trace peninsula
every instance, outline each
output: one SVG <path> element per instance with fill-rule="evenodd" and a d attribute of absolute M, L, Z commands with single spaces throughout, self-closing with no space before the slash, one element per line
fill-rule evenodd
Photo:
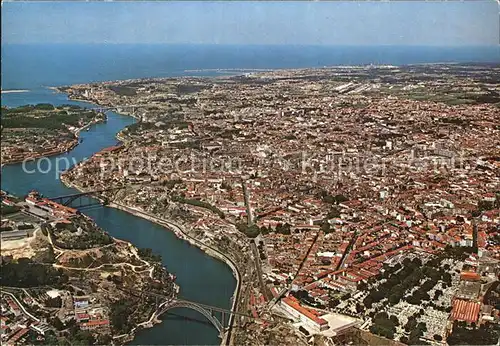
<path fill-rule="evenodd" d="M 39 104 L 35 105 L 27 105 L 14 108 L 1 107 L 1 134 L 2 138 L 1 163 L 6 164 L 55 155 L 69 151 L 78 144 L 78 132 L 95 123 L 105 121 L 105 115 L 91 110 L 84 109 L 78 106 L 70 105 L 54 106 L 50 104 Z"/>

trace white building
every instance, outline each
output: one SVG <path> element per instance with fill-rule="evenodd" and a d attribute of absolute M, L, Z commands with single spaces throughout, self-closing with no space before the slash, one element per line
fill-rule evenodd
<path fill-rule="evenodd" d="M 310 329 L 318 333 L 325 330 L 329 328 L 328 322 L 320 317 L 318 312 L 314 310 L 306 308 L 300 305 L 299 301 L 293 297 L 286 297 L 281 300 L 280 305 L 283 309 L 295 319 L 301 322 Z"/>

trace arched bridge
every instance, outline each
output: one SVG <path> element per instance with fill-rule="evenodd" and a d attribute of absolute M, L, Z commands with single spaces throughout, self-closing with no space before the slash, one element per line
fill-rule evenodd
<path fill-rule="evenodd" d="M 100 194 L 104 192 L 109 192 L 113 191 L 116 192 L 127 187 L 126 185 L 122 186 L 104 189 L 88 191 L 67 195 L 65 195 L 49 198 L 52 201 L 62 205 L 72 207 L 78 209 L 105 204 L 106 204 L 106 201 L 101 201 L 96 199 L 95 196 Z"/>
<path fill-rule="evenodd" d="M 122 112 L 125 111 L 133 113 L 135 113 L 135 109 L 136 110 L 141 107 L 146 107 L 149 105 L 125 105 L 121 106 L 106 106 L 88 107 L 87 109 L 93 110 L 97 112 L 101 112 L 104 113 L 110 111 Z"/>
<path fill-rule="evenodd" d="M 160 316 L 172 309 L 179 308 L 185 308 L 197 311 L 201 314 L 218 330 L 220 339 L 224 339 L 225 334 L 233 324 L 235 317 L 239 317 L 242 320 L 255 320 L 256 318 L 248 314 L 237 312 L 227 309 L 178 298 L 176 298 L 148 291 L 134 291 L 127 289 L 128 292 L 137 295 L 147 295 L 155 298 L 157 302 L 156 316 Z"/>
<path fill-rule="evenodd" d="M 194 310 L 198 312 L 208 319 L 217 330 L 219 333 L 219 335 L 223 335 L 226 329 L 225 325 L 226 323 L 225 313 L 226 312 L 222 311 L 220 320 L 215 316 L 214 311 L 210 308 L 206 308 L 201 305 L 200 304 L 184 300 L 172 299 L 173 300 L 166 301 L 160 305 L 157 311 L 157 317 L 165 313 L 169 310 L 177 308 L 186 308 Z"/>
<path fill-rule="evenodd" d="M 143 182 L 141 183 L 126 184 L 122 185 L 99 189 L 85 191 L 83 192 L 53 197 L 47 198 L 52 201 L 62 205 L 78 209 L 82 209 L 88 207 L 102 205 L 107 203 L 108 200 L 102 199 L 102 193 L 107 192 L 111 192 L 108 196 L 112 201 L 117 192 L 123 189 L 128 188 L 132 188 L 144 185 L 154 185 L 159 183 L 157 182 Z M 100 200 L 96 199 L 100 197 Z"/>
<path fill-rule="evenodd" d="M 156 311 L 156 315 L 159 316 L 167 312 L 172 309 L 179 308 L 186 308 L 194 310 L 200 313 L 216 328 L 219 333 L 219 337 L 223 339 L 225 334 L 232 325 L 235 317 L 239 317 L 244 320 L 246 319 L 255 320 L 255 317 L 244 313 L 236 312 L 231 310 L 182 299 L 176 298 L 168 298 L 159 305 Z M 144 293 L 149 295 L 151 293 Z"/>
<path fill-rule="evenodd" d="M 113 111 L 119 113 L 126 112 L 132 115 L 133 116 L 138 117 L 141 122 L 143 117 L 142 111 L 138 114 L 136 114 L 139 109 L 144 109 L 148 107 L 155 107 L 159 105 L 155 104 L 141 104 L 137 105 L 133 105 L 110 106 L 108 106 L 88 107 L 87 109 L 93 110 L 97 112 L 104 113 L 111 111 Z"/>

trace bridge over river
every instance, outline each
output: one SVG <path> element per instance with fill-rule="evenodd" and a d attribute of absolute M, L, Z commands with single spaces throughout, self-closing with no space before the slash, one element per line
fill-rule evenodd
<path fill-rule="evenodd" d="M 168 296 L 150 291 L 141 291 L 121 288 L 122 290 L 134 295 L 139 296 L 147 295 L 155 298 L 157 307 L 155 313 L 156 317 L 160 316 L 166 313 L 170 310 L 178 308 L 186 308 L 196 311 L 206 318 L 217 330 L 221 339 L 225 339 L 231 327 L 235 325 L 241 325 L 250 320 L 257 320 L 252 315 L 246 314 L 215 306 L 201 303 L 195 301 Z M 101 196 L 104 192 L 112 195 L 123 189 L 138 186 L 143 184 L 129 184 L 102 189 L 91 190 L 83 192 L 49 198 L 51 200 L 60 204 L 78 209 L 94 206 L 103 206 L 107 204 L 107 200 Z"/>
<path fill-rule="evenodd" d="M 205 304 L 185 299 L 169 296 L 149 291 L 143 291 L 128 289 L 120 289 L 130 294 L 137 296 L 147 295 L 156 299 L 156 307 L 155 316 L 158 317 L 166 313 L 170 310 L 178 308 L 186 308 L 196 311 L 206 318 L 217 330 L 221 339 L 224 339 L 229 329 L 235 325 L 241 325 L 250 320 L 256 320 L 256 318 L 249 314 L 238 312 L 223 308 Z"/>

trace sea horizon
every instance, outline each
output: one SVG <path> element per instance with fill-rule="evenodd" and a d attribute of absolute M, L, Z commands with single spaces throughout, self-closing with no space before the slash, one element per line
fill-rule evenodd
<path fill-rule="evenodd" d="M 407 46 L 389 45 L 358 46 L 334 45 L 227 45 L 205 44 L 119 44 L 84 43 L 75 44 L 61 43 L 2 43 L 2 90 L 29 90 L 67 85 L 118 80 L 149 78 L 182 77 L 193 76 L 192 71 L 197 70 L 196 76 L 217 76 L 216 70 L 269 70 L 347 66 L 386 65 L 397 66 L 427 64 L 449 64 L 500 63 L 500 46 Z"/>

